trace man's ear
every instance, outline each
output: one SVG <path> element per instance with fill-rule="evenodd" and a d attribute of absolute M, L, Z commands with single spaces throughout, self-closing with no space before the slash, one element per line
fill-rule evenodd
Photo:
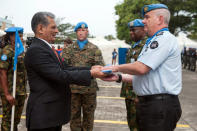
<path fill-rule="evenodd" d="M 159 16 L 159 25 L 163 24 L 164 22 L 164 17 L 163 16 Z"/>
<path fill-rule="evenodd" d="M 42 24 L 38 24 L 37 28 L 37 32 L 40 34 L 43 34 L 44 32 L 44 26 Z"/>
<path fill-rule="evenodd" d="M 89 30 L 87 28 L 87 35 L 89 35 Z"/>

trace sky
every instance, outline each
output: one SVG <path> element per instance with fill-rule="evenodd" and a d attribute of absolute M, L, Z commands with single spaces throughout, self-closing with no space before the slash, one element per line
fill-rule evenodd
<path fill-rule="evenodd" d="M 87 23 L 89 27 L 89 31 L 91 35 L 98 36 L 103 36 L 113 34 L 111 35 L 116 36 L 116 33 L 115 22 L 118 18 L 119 17 L 115 15 L 115 8 L 114 10 L 115 5 L 119 4 L 124 0 L 0 0 L 0 17 L 3 17 L 8 16 L 8 19 L 12 20 L 12 23 L 16 25 L 14 26 L 19 26 L 24 27 L 24 32 L 27 33 L 32 33 L 31 26 L 31 21 L 32 17 L 36 12 L 41 11 L 48 11 L 54 13 L 57 18 L 60 17 L 65 18 L 63 22 L 63 23 L 67 23 L 68 22 L 72 24 L 76 25 L 78 22 L 83 21 Z"/>

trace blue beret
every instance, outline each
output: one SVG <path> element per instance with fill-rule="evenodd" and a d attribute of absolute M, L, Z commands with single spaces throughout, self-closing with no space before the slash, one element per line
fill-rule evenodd
<path fill-rule="evenodd" d="M 130 28 L 135 27 L 144 27 L 144 24 L 143 24 L 141 19 L 136 19 L 128 23 L 128 27 Z"/>
<path fill-rule="evenodd" d="M 11 27 L 7 29 L 6 28 L 5 32 L 9 33 L 18 31 L 19 33 L 23 33 L 23 30 L 25 30 L 21 27 Z"/>
<path fill-rule="evenodd" d="M 152 10 L 164 8 L 164 9 L 168 9 L 168 7 L 166 5 L 162 4 L 152 4 L 148 5 L 145 5 L 142 9 L 142 15 L 144 18 L 144 15 L 148 12 Z"/>
<path fill-rule="evenodd" d="M 75 26 L 74 30 L 75 32 L 80 28 L 88 28 L 88 25 L 84 22 L 80 22 Z"/>

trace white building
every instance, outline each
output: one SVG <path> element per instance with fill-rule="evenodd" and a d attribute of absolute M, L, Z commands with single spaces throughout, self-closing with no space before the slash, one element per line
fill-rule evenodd
<path fill-rule="evenodd" d="M 4 18 L 0 17 L 0 29 L 4 30 L 6 28 L 13 27 L 15 25 L 11 23 L 13 22 L 12 21 L 7 19 L 7 17 Z"/>
<path fill-rule="evenodd" d="M 12 27 L 15 25 L 11 23 L 13 22 L 12 21 L 7 19 L 7 15 L 5 18 L 0 17 L 0 36 L 4 35 L 5 34 L 4 30 L 7 28 Z"/>

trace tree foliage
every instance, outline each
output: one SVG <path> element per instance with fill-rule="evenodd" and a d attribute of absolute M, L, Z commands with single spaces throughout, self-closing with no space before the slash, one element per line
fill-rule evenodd
<path fill-rule="evenodd" d="M 70 23 L 63 23 L 63 20 L 66 18 L 57 18 L 56 21 L 57 27 L 59 31 L 59 32 L 56 39 L 55 43 L 61 43 L 63 42 L 65 38 L 70 37 L 72 39 L 76 39 L 76 35 L 74 31 L 74 27 L 76 27 Z"/>
<path fill-rule="evenodd" d="M 103 38 L 107 39 L 109 41 L 114 40 L 116 38 L 112 35 L 108 35 Z"/>
<path fill-rule="evenodd" d="M 159 2 L 167 5 L 171 13 L 171 19 L 169 24 L 169 28 L 172 33 L 176 35 L 180 32 L 182 31 L 191 35 L 192 36 L 196 36 L 195 35 L 197 32 L 196 28 L 197 28 L 197 22 L 195 17 L 197 14 L 197 9 L 196 0 L 159 0 Z M 196 37 L 192 37 L 194 38 Z"/>
<path fill-rule="evenodd" d="M 144 5 L 156 3 L 162 3 L 167 5 L 168 6 L 171 13 L 171 20 L 169 25 L 170 31 L 176 35 L 181 31 L 182 31 L 186 32 L 190 34 L 190 37 L 195 38 L 197 33 L 197 23 L 196 19 L 197 13 L 197 4 L 194 2 L 197 0 L 147 0 L 137 0 L 139 1 L 133 0 L 124 0 L 123 2 L 115 6 L 115 14 L 119 16 L 118 20 L 116 21 L 116 25 L 117 37 L 122 40 L 126 40 L 127 43 L 130 43 L 131 41 L 129 33 L 128 22 L 129 22 L 135 19 L 139 18 L 143 19 L 141 14 L 142 8 Z"/>

